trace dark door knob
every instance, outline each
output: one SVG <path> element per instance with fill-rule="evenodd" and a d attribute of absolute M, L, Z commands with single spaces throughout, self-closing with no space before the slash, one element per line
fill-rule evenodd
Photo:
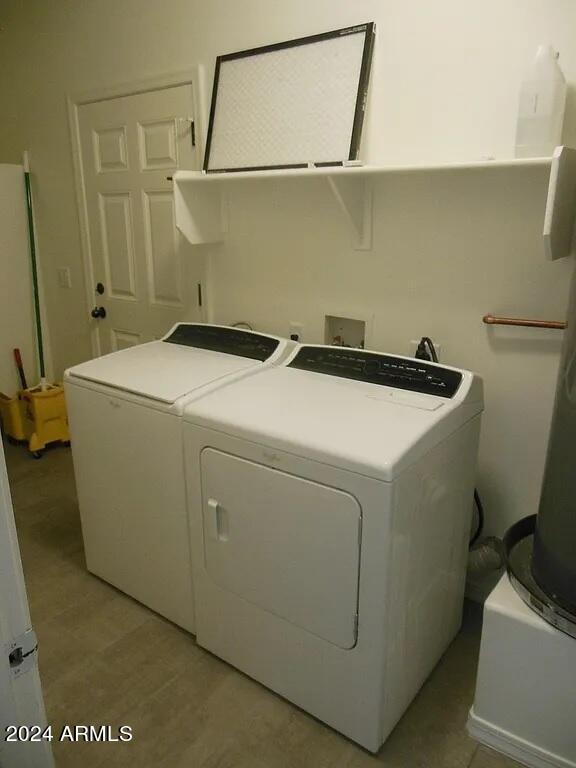
<path fill-rule="evenodd" d="M 91 312 L 91 314 L 92 318 L 97 319 L 104 319 L 106 316 L 106 311 L 104 307 L 100 306 L 100 307 L 96 306 Z"/>

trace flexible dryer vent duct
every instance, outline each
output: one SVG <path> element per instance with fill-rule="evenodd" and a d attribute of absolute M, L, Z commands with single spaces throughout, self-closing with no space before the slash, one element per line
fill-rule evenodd
<path fill-rule="evenodd" d="M 573 274 L 572 284 L 565 335 L 559 372 L 542 492 L 537 520 L 532 567 L 533 576 L 543 590 L 564 609 L 576 616 L 576 274 Z"/>

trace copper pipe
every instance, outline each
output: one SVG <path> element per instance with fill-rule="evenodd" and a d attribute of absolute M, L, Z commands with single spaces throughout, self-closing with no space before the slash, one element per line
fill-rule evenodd
<path fill-rule="evenodd" d="M 516 326 L 542 328 L 563 330 L 567 327 L 567 323 L 562 321 L 541 320 L 537 320 L 522 318 L 515 318 L 496 316 L 488 314 L 483 317 L 483 323 L 490 325 L 499 325 Z"/>

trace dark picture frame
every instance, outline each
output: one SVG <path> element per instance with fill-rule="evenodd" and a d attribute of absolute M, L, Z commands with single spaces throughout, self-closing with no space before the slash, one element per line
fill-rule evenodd
<path fill-rule="evenodd" d="M 230 61 L 293 47 L 308 45 L 347 35 L 358 34 L 365 35 L 349 150 L 347 161 L 355 161 L 358 157 L 367 98 L 375 33 L 375 24 L 371 22 L 296 39 L 218 56 L 216 60 L 208 129 L 203 166 L 204 173 L 225 173 L 309 167 L 307 162 L 289 164 L 252 166 L 228 168 L 210 168 L 210 156 L 218 96 L 219 77 L 222 65 Z M 340 158 L 333 161 L 318 162 L 317 166 L 336 166 L 344 164 Z"/>

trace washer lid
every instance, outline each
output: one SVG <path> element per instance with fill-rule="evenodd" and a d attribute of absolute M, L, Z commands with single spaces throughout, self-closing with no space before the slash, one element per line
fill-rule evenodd
<path fill-rule="evenodd" d="M 199 388 L 240 371 L 261 367 L 285 342 L 274 337 L 232 328 L 194 324 L 179 324 L 161 341 L 156 341 L 132 347 L 83 363 L 67 371 L 67 376 L 91 381 L 170 404 Z"/>
<path fill-rule="evenodd" d="M 188 421 L 255 442 L 383 480 L 390 481 L 407 467 L 481 411 L 483 406 L 481 381 L 470 372 L 457 370 L 458 387 L 450 397 L 427 394 L 357 379 L 350 379 L 339 374 L 323 373 L 292 366 L 289 360 L 286 364 L 268 369 L 255 377 L 236 382 L 234 387 L 221 389 L 187 406 L 184 415 Z M 291 358 L 295 361 L 301 354 L 301 347 Z M 415 361 L 404 358 L 411 365 Z M 439 375 L 442 367 L 436 365 Z"/>

